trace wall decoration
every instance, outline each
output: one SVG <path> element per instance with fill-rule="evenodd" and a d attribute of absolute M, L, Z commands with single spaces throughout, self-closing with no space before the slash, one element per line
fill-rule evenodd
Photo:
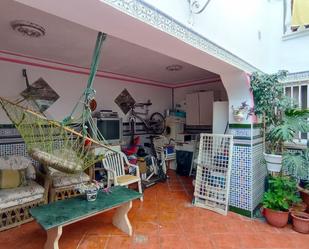
<path fill-rule="evenodd" d="M 117 97 L 114 101 L 116 101 L 115 102 L 123 112 L 125 114 L 127 114 L 131 109 L 131 108 L 136 102 L 130 94 L 127 89 L 124 89 Z"/>
<path fill-rule="evenodd" d="M 20 93 L 20 95 L 24 97 L 25 99 L 29 101 L 33 101 L 34 103 L 38 108 L 40 112 L 44 112 L 45 111 L 54 103 L 59 99 L 59 95 L 53 90 L 43 78 L 39 78 L 39 79 L 29 86 L 27 89 Z"/>

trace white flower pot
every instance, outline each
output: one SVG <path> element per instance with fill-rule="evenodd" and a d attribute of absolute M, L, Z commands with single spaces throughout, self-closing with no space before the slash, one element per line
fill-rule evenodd
<path fill-rule="evenodd" d="M 237 122 L 242 122 L 244 120 L 245 116 L 245 114 L 243 113 L 233 113 L 234 120 Z"/>
<path fill-rule="evenodd" d="M 264 154 L 264 158 L 266 162 L 268 171 L 276 172 L 280 172 L 282 167 L 282 155 L 278 155 L 262 153 Z"/>
<path fill-rule="evenodd" d="M 89 189 L 85 191 L 86 197 L 88 202 L 89 201 L 95 201 L 97 197 L 98 190 L 96 189 Z"/>

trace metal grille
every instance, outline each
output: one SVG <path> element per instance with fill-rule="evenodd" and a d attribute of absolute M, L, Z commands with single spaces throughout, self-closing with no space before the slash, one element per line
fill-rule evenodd
<path fill-rule="evenodd" d="M 232 159 L 233 139 L 232 135 L 202 134 L 201 133 L 197 166 L 197 171 L 195 184 L 194 201 L 195 206 L 206 208 L 222 214 L 226 215 L 228 210 L 228 203 L 229 189 L 230 175 Z"/>
<path fill-rule="evenodd" d="M 286 96 L 290 98 L 293 102 L 295 104 L 300 108 L 303 109 L 307 109 L 309 106 L 309 82 L 305 81 L 305 82 L 296 83 L 292 84 L 289 84 L 289 86 L 285 86 L 284 91 Z M 308 140 L 309 136 L 309 133 L 299 133 L 299 134 L 296 138 L 296 140 L 307 142 L 304 140 Z"/>

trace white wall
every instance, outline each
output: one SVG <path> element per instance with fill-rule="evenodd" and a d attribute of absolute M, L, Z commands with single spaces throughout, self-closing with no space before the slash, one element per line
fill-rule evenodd
<path fill-rule="evenodd" d="M 283 4 L 283 0 L 215 0 L 211 0 L 206 9 L 200 15 L 195 15 L 194 24 L 191 28 L 195 31 L 255 66 L 264 71 L 270 73 L 284 69 L 291 72 L 309 71 L 308 59 L 309 55 L 309 32 L 304 36 L 287 40 L 283 40 L 283 23 L 284 17 Z M 188 22 L 189 16 L 189 9 L 187 1 L 171 0 L 143 0 L 185 25 L 191 27 Z M 199 0 L 202 4 L 206 0 Z"/>
<path fill-rule="evenodd" d="M 242 102 L 246 102 L 250 107 L 254 106 L 252 93 L 250 92 L 249 87 L 249 80 L 250 82 L 248 75 L 245 73 L 240 73 L 236 72 L 238 73 L 233 73 L 221 75 L 221 77 L 223 84 L 226 89 L 228 95 L 229 103 L 229 123 L 237 123 L 234 119 L 233 115 L 232 106 L 236 108 L 240 106 Z M 252 116 L 247 119 L 243 120 L 242 123 L 248 124 L 256 122 L 256 118 Z"/>
<path fill-rule="evenodd" d="M 185 25 L 217 44 L 262 70 L 267 70 L 267 60 L 265 60 L 266 41 L 263 37 L 266 31 L 267 26 L 263 26 L 263 22 L 267 17 L 267 0 L 259 0 L 212 0 L 202 14 L 194 15 L 194 25 L 192 26 L 188 23 L 189 17 L 189 5 L 187 1 L 171 0 L 143 0 Z M 259 39 L 259 30 L 262 34 L 262 39 Z M 202 4 L 205 0 L 199 0 Z"/>
<path fill-rule="evenodd" d="M 268 4 L 269 13 L 272 13 L 269 18 L 271 25 L 271 29 L 269 33 L 269 49 L 270 53 L 269 58 L 273 60 L 273 67 L 270 69 L 274 72 L 278 70 L 283 69 L 287 70 L 290 72 L 300 72 L 309 70 L 308 57 L 309 59 L 309 29 L 304 36 L 295 36 L 288 39 L 283 39 L 283 19 L 284 21 L 283 1 L 279 1 L 271 0 Z"/>
<path fill-rule="evenodd" d="M 48 110 L 48 114 L 57 120 L 61 120 L 70 113 L 76 103 L 81 95 L 88 79 L 87 75 L 82 75 L 74 73 L 65 72 L 32 66 L 0 61 L 0 73 L 1 77 L 0 88 L 0 96 L 4 97 L 13 98 L 17 97 L 20 92 L 24 90 L 26 86 L 24 78 L 22 76 L 22 69 L 26 67 L 28 74 L 30 84 L 41 77 L 61 96 Z M 123 89 L 127 88 L 130 93 L 137 102 L 147 101 L 149 98 L 153 104 L 150 108 L 150 112 L 158 111 L 162 113 L 166 109 L 171 107 L 171 89 L 141 84 L 137 84 L 129 82 L 103 78 L 96 78 L 95 80 L 94 87 L 97 93 L 96 98 L 98 105 L 97 110 L 104 109 L 111 109 L 118 112 L 122 116 L 124 116 L 122 112 L 114 102 L 114 100 Z M 4 112 L 0 109 L 0 124 L 9 123 Z"/>

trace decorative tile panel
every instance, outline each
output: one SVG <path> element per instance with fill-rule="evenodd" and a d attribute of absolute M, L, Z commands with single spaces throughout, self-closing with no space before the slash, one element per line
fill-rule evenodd
<path fill-rule="evenodd" d="M 262 136 L 262 132 L 261 128 L 254 128 L 252 131 L 252 135 L 253 137 L 257 137 Z"/>
<path fill-rule="evenodd" d="M 14 155 L 18 155 L 27 156 L 26 148 L 24 143 L 14 143 L 10 144 L 0 144 L 0 156 Z"/>
<path fill-rule="evenodd" d="M 251 129 L 245 128 L 240 128 L 238 129 L 229 129 L 229 133 L 234 136 L 239 137 L 246 137 L 251 138 Z"/>
<path fill-rule="evenodd" d="M 251 147 L 239 146 L 234 146 L 233 151 L 233 160 L 231 173 L 230 188 L 230 198 L 229 203 L 231 206 L 251 211 L 252 209 L 252 198 L 251 194 L 252 190 L 251 188 L 252 176 L 252 172 Z"/>
<path fill-rule="evenodd" d="M 262 196 L 264 192 L 264 183 L 267 172 L 264 164 L 262 139 L 260 129 L 258 126 L 254 127 L 251 126 L 243 127 L 234 124 L 229 126 L 229 132 L 235 136 L 234 141 L 233 162 L 232 167 L 230 187 L 230 199 L 229 203 L 233 210 L 242 210 L 242 212 L 250 213 L 252 215 L 255 208 L 261 201 Z"/>
<path fill-rule="evenodd" d="M 252 151 L 252 170 L 253 174 L 252 181 L 252 202 L 253 200 L 252 206 L 253 210 L 255 209 L 262 200 L 263 192 L 264 194 L 265 184 L 265 179 L 267 175 L 267 170 L 263 154 L 263 145 L 261 142 L 260 144 L 254 145 Z"/>

